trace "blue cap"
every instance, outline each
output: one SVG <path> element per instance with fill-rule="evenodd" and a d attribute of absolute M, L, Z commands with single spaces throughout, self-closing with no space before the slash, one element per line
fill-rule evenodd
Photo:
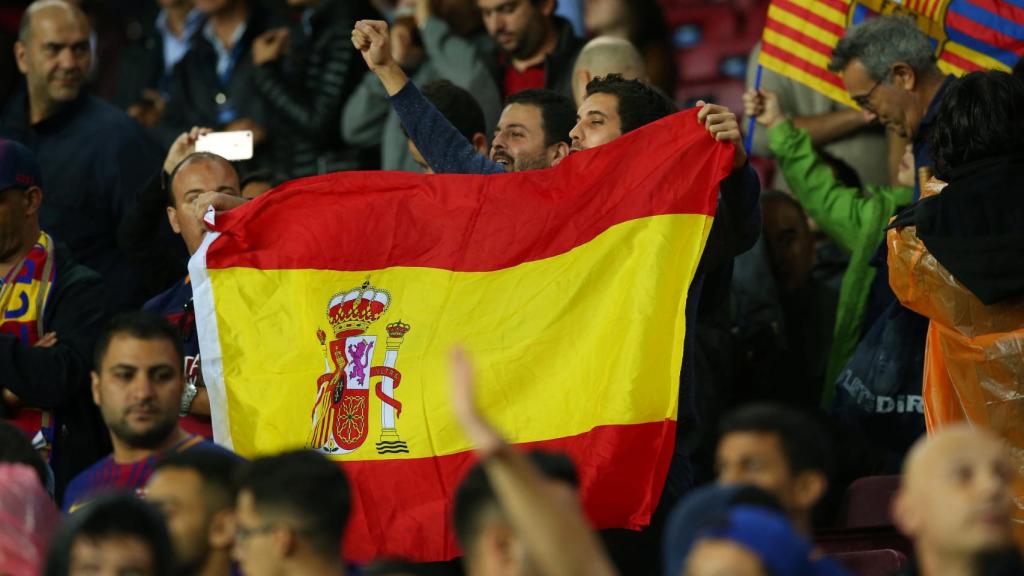
<path fill-rule="evenodd" d="M 41 187 L 42 183 L 41 170 L 32 152 L 20 143 L 10 140 L 0 139 L 0 191 L 13 187 L 29 188 L 34 186 Z"/>
<path fill-rule="evenodd" d="M 810 576 L 815 573 L 811 559 L 812 547 L 810 543 L 793 529 L 788 520 L 780 514 L 763 508 L 741 505 L 730 510 L 725 521 L 716 526 L 710 526 L 702 533 L 698 540 L 707 538 L 729 540 L 745 548 L 758 557 L 768 572 L 774 576 Z"/>

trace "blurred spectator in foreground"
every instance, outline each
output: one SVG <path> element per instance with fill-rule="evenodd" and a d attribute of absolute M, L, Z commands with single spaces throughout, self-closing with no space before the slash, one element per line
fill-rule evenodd
<path fill-rule="evenodd" d="M 52 500 L 39 480 L 37 470 L 26 464 L 1 462 L 0 467 L 0 574 L 7 576 L 34 576 L 41 573 L 44 567 L 46 554 L 51 537 L 59 522 L 60 516 Z"/>
<path fill-rule="evenodd" d="M 145 498 L 159 509 L 166 518 L 180 573 L 201 576 L 229 576 L 232 572 L 231 552 L 234 543 L 235 523 L 234 507 L 236 495 L 233 479 L 240 460 L 223 453 L 211 451 L 193 451 L 171 455 L 158 463 L 145 488 Z"/>
<path fill-rule="evenodd" d="M 251 130 L 259 152 L 267 136 L 266 128 L 269 115 L 265 101 L 258 96 L 254 82 L 253 44 L 255 39 L 272 27 L 271 16 L 258 0 L 195 0 L 195 6 L 206 18 L 205 24 L 193 38 L 190 49 L 174 70 L 171 81 L 170 98 L 163 116 L 156 130 L 162 145 L 169 147 L 177 136 L 195 126 L 208 126 L 222 131 Z"/>
<path fill-rule="evenodd" d="M 673 56 L 674 52 L 663 10 L 657 0 L 584 0 L 584 21 L 587 32 L 590 36 L 611 36 L 630 41 L 639 51 L 643 58 L 650 83 L 667 94 L 674 94 L 676 89 L 676 68 Z"/>
<path fill-rule="evenodd" d="M 126 309 L 141 303 L 144 295 L 117 243 L 117 231 L 134 200 L 134 196 L 159 162 L 158 148 L 145 136 L 140 126 L 122 112 L 83 91 L 91 60 L 88 21 L 78 8 L 59 0 L 45 0 L 32 4 L 25 12 L 15 50 L 19 68 L 25 76 L 26 82 L 17 88 L 0 111 L 0 136 L 21 142 L 34 152 L 46 178 L 47 198 L 39 213 L 42 228 L 69 247 L 75 260 L 101 274 L 105 285 L 104 298 L 109 311 Z"/>
<path fill-rule="evenodd" d="M 483 416 L 476 404 L 474 370 L 464 351 L 456 349 L 451 356 L 452 409 L 480 459 L 480 464 L 463 480 L 456 498 L 456 532 L 466 555 L 464 559 L 468 576 L 508 573 L 531 575 L 549 574 L 602 576 L 616 573 L 597 536 L 590 530 L 573 487 L 574 470 L 550 455 L 530 458 L 509 445 Z M 547 458 L 549 464 L 537 466 Z"/>
<path fill-rule="evenodd" d="M 0 417 L 12 423 L 46 455 L 55 470 L 55 492 L 59 496 L 69 480 L 106 451 L 107 445 L 95 407 L 91 405 L 88 389 L 92 350 L 104 318 L 102 283 L 94 272 L 75 263 L 67 248 L 39 229 L 39 216 L 44 195 L 39 167 L 29 150 L 17 142 L 0 139 L 0 327 Z"/>
<path fill-rule="evenodd" d="M 161 516 L 151 505 L 128 494 L 107 496 L 96 501 L 80 513 L 68 519 L 52 542 L 44 576 L 85 576 L 99 574 L 131 574 L 137 576 L 171 576 L 175 574 L 172 548 L 167 529 Z"/>
<path fill-rule="evenodd" d="M 122 49 L 120 57 L 120 72 L 118 76 L 117 91 L 114 102 L 144 126 L 153 127 L 159 122 L 165 110 L 167 101 L 170 97 L 170 85 L 174 67 L 186 55 L 194 36 L 200 32 L 205 22 L 205 17 L 194 5 L 192 0 L 156 0 L 159 10 L 154 21 L 145 23 L 146 27 L 140 33 L 139 38 Z"/>
<path fill-rule="evenodd" d="M 793 408 L 772 404 L 752 404 L 740 408 L 725 417 L 721 425 L 716 464 L 719 482 L 725 484 L 744 484 L 757 487 L 775 496 L 797 530 L 806 535 L 813 534 L 815 508 L 827 492 L 832 464 L 830 460 L 831 449 L 824 429 L 807 415 Z"/>
<path fill-rule="evenodd" d="M 241 468 L 237 484 L 238 490 L 234 555 L 244 576 L 278 575 L 283 576 L 301 576 L 311 574 L 345 574 L 341 556 L 341 546 L 351 510 L 351 489 L 344 473 L 337 463 L 312 451 L 296 451 L 254 460 Z"/>
<path fill-rule="evenodd" d="M 582 49 L 574 65 L 573 78 L 573 98 L 578 109 L 586 97 L 586 87 L 593 79 L 611 74 L 617 74 L 628 80 L 638 80 L 647 84 L 649 80 L 646 66 L 640 54 L 630 41 L 612 36 L 599 36 L 589 41 Z"/>
<path fill-rule="evenodd" d="M 184 364 L 182 345 L 177 330 L 162 317 L 146 313 L 122 314 L 112 320 L 97 343 L 92 388 L 94 402 L 99 407 L 110 433 L 114 452 L 78 475 L 69 485 L 64 497 L 64 511 L 73 513 L 84 506 L 102 492 L 114 490 L 140 490 L 152 473 L 157 460 L 168 454 L 196 450 L 210 450 L 231 453 L 197 436 L 188 434 L 179 426 L 178 416 L 183 400 L 184 384 L 182 370 Z"/>
<path fill-rule="evenodd" d="M 896 526 L 913 541 L 915 556 L 913 565 L 905 572 L 909 576 L 978 576 L 1019 574 L 1023 572 L 1019 551 L 1014 548 L 1012 537 L 1012 484 L 1020 470 L 1013 465 L 1006 444 L 988 431 L 958 424 L 940 431 L 916 444 L 906 461 L 900 487 L 893 502 L 892 513 Z"/>
<path fill-rule="evenodd" d="M 949 185 L 928 185 L 921 201 L 899 215 L 888 235 L 890 284 L 902 304 L 929 318 L 923 387 L 925 417 L 930 432 L 959 420 L 997 432 L 1015 449 L 1015 469 L 1024 464 L 1019 452 L 1024 445 L 1019 416 L 1024 402 L 1024 238 L 1021 227 L 1024 205 L 1020 182 L 1024 167 L 1024 83 L 1004 72 L 975 72 L 953 81 L 939 109 L 931 136 L 937 177 Z M 1019 521 L 1024 519 L 1024 505 L 1018 503 L 1015 513 Z M 1024 522 L 1020 534 L 1024 543 Z"/>
<path fill-rule="evenodd" d="M 254 39 L 252 48 L 253 82 L 256 93 L 266 103 L 268 115 L 269 166 L 291 178 L 295 178 L 361 167 L 353 150 L 343 148 L 337 128 L 343 105 L 365 72 L 351 41 L 351 31 L 356 21 L 377 16 L 366 0 L 287 0 L 290 7 L 302 9 L 301 26 L 294 28 L 274 28 Z"/>
<path fill-rule="evenodd" d="M 738 506 L 729 511 L 726 517 L 705 527 L 700 533 L 693 547 L 686 556 L 685 569 L 676 576 L 718 576 L 722 574 L 733 576 L 808 576 L 814 573 L 811 560 L 813 548 L 808 541 L 794 530 L 783 515 L 762 508 L 751 506 Z"/>

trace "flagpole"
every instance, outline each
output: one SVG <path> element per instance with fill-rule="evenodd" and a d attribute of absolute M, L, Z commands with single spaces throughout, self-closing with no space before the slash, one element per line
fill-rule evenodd
<path fill-rule="evenodd" d="M 756 125 L 754 116 L 751 116 L 748 122 L 748 128 L 746 137 L 744 144 L 748 156 L 752 154 L 753 135 Z M 754 91 L 759 91 L 761 85 L 763 68 L 760 64 L 758 64 L 754 86 Z"/>

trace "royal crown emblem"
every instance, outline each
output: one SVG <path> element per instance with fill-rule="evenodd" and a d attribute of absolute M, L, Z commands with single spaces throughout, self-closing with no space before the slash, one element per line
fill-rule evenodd
<path fill-rule="evenodd" d="M 403 406 L 394 396 L 401 382 L 401 373 L 395 368 L 400 347 L 411 327 L 400 320 L 386 325 L 386 333 L 384 357 L 381 365 L 373 365 L 379 336 L 367 332 L 387 312 L 392 298 L 388 291 L 371 286 L 368 280 L 360 287 L 335 294 L 328 303 L 326 315 L 334 335 L 330 340 L 322 328 L 317 330 L 317 337 L 323 349 L 325 373 L 317 379 L 317 395 L 311 417 L 312 427 L 308 447 L 329 455 L 340 455 L 353 452 L 361 447 L 368 436 L 371 380 L 375 380 L 375 397 L 381 401 L 381 433 L 375 449 L 381 454 L 408 453 L 408 445 L 398 436 L 397 423 Z"/>

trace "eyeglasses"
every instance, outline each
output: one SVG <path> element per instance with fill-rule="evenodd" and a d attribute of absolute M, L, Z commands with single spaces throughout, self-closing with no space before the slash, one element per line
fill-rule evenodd
<path fill-rule="evenodd" d="M 884 80 L 878 80 L 870 90 L 866 94 L 858 96 L 852 98 L 855 103 L 862 109 L 873 114 L 876 112 L 870 101 L 871 97 L 875 91 Z"/>

